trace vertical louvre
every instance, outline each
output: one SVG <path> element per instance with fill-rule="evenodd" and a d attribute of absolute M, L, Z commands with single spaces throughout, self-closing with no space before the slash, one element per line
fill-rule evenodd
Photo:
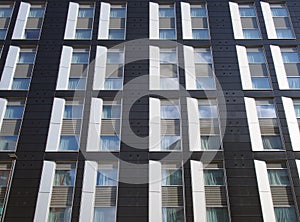
<path fill-rule="evenodd" d="M 111 5 L 109 3 L 101 2 L 100 15 L 99 27 L 98 34 L 98 39 L 108 39 L 109 31 L 110 15 L 110 11 Z"/>
<path fill-rule="evenodd" d="M 30 5 L 29 3 L 21 2 L 17 18 L 14 30 L 12 37 L 12 39 L 23 39 L 24 37 L 25 28 L 27 21 L 30 9 Z"/>
<path fill-rule="evenodd" d="M 70 2 L 68 11 L 67 20 L 66 24 L 65 31 L 64 39 L 74 39 L 75 37 L 77 22 L 77 17 L 79 9 L 79 5 L 78 3 Z"/>

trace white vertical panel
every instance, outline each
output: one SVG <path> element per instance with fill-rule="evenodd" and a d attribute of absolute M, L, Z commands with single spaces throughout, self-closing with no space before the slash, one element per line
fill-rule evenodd
<path fill-rule="evenodd" d="M 190 4 L 185 2 L 181 2 L 181 7 L 182 25 L 182 31 L 183 39 L 193 39 L 192 32 L 192 26 L 190 10 Z"/>
<path fill-rule="evenodd" d="M 54 181 L 55 169 L 56 165 L 55 162 L 49 161 L 44 161 L 43 167 L 40 184 L 35 213 L 34 218 L 34 222 L 44 222 L 48 221 L 49 210 L 52 192 L 53 183 Z"/>
<path fill-rule="evenodd" d="M 267 32 L 268 38 L 271 39 L 277 39 L 277 36 L 275 27 L 272 15 L 270 6 L 268 2 L 262 2 L 261 0 L 261 6 L 264 19 L 265 25 Z"/>
<path fill-rule="evenodd" d="M 206 221 L 206 205 L 205 194 L 204 179 L 203 166 L 202 162 L 198 161 L 190 160 L 191 166 L 191 178 L 192 188 L 193 206 L 194 222 L 202 222 Z"/>
<path fill-rule="evenodd" d="M 88 134 L 87 145 L 86 151 L 99 151 L 100 147 L 100 142 L 101 122 L 103 105 L 103 100 L 100 98 L 92 98 L 91 105 L 90 115 L 89 124 Z"/>
<path fill-rule="evenodd" d="M 282 57 L 280 46 L 270 45 L 271 52 L 275 68 L 277 79 L 277 81 L 281 90 L 288 89 L 289 89 L 289 86 L 285 69 L 284 64 Z"/>
<path fill-rule="evenodd" d="M 105 77 L 106 71 L 107 53 L 107 48 L 103 46 L 97 46 L 96 58 L 95 63 L 94 76 L 93 89 L 96 90 L 102 90 L 104 89 Z"/>
<path fill-rule="evenodd" d="M 110 11 L 111 5 L 109 3 L 101 2 L 99 26 L 98 33 L 98 39 L 108 39 L 109 33 L 109 29 L 110 15 Z"/>
<path fill-rule="evenodd" d="M 149 103 L 149 132 L 149 151 L 161 151 L 161 122 L 160 103 L 160 99 L 154 98 L 150 98 Z"/>
<path fill-rule="evenodd" d="M 294 151 L 300 151 L 300 134 L 299 127 L 296 115 L 293 101 L 291 98 L 283 97 L 282 96 L 282 100 L 284 108 L 286 118 L 290 136 L 292 147 Z"/>
<path fill-rule="evenodd" d="M 149 222 L 162 222 L 162 184 L 161 167 L 161 163 L 158 161 L 151 161 L 150 159 L 149 164 Z"/>
<path fill-rule="evenodd" d="M 6 60 L 1 78 L 0 85 L 0 90 L 10 90 L 12 86 L 14 73 L 15 71 L 17 62 L 19 57 L 20 49 L 19 47 L 14 46 L 10 46 Z"/>
<path fill-rule="evenodd" d="M 276 222 L 275 214 L 274 209 L 269 181 L 268 179 L 268 175 L 266 163 L 263 161 L 258 160 L 254 160 L 256 175 L 258 186 L 259 193 L 262 210 L 263 218 L 265 222 Z"/>
<path fill-rule="evenodd" d="M 61 129 L 62 125 L 64 110 L 65 104 L 65 100 L 60 98 L 54 98 L 54 99 L 51 116 L 49 129 L 46 147 L 46 151 L 50 152 L 54 152 L 58 150 L 59 146 Z"/>
<path fill-rule="evenodd" d="M 160 51 L 159 47 L 155 46 L 149 46 L 149 55 L 150 59 L 149 64 L 150 67 L 149 72 L 149 77 L 150 83 L 149 81 L 150 87 L 149 85 L 150 90 L 158 90 L 161 88 L 160 85 Z"/>
<path fill-rule="evenodd" d="M 243 39 L 244 37 L 243 33 L 241 20 L 239 11 L 239 7 L 238 3 L 233 2 L 229 2 L 229 4 L 231 16 L 232 23 L 234 35 L 235 39 Z"/>
<path fill-rule="evenodd" d="M 68 88 L 69 77 L 70 73 L 72 56 L 73 50 L 73 48 L 69 46 L 63 46 L 60 62 L 58 76 L 56 90 L 67 90 Z"/>
<path fill-rule="evenodd" d="M 194 48 L 191 46 L 184 46 L 184 63 L 185 73 L 186 89 L 189 90 L 195 90 L 197 89 L 196 84 L 196 77 L 194 53 Z"/>
<path fill-rule="evenodd" d="M 82 194 L 80 206 L 80 211 L 79 222 L 93 221 L 94 211 L 95 192 L 96 188 L 97 171 L 98 167 L 98 163 L 94 161 L 85 161 L 84 177 L 83 180 Z"/>
<path fill-rule="evenodd" d="M 149 26 L 149 38 L 152 39 L 159 39 L 159 3 L 149 2 L 149 19 L 150 17 Z"/>
<path fill-rule="evenodd" d="M 18 14 L 15 25 L 14 30 L 12 37 L 12 39 L 23 39 L 24 37 L 25 29 L 29 13 L 31 5 L 29 3 L 21 2 Z"/>
<path fill-rule="evenodd" d="M 79 4 L 78 3 L 70 2 L 68 11 L 67 20 L 66 24 L 65 31 L 64 39 L 73 39 L 75 38 L 77 22 L 79 8 Z"/>
<path fill-rule="evenodd" d="M 246 90 L 253 89 L 252 84 L 250 69 L 248 61 L 247 52 L 246 47 L 237 45 L 236 47 L 238 60 L 240 72 L 241 82 L 242 80 L 242 86 L 244 90 Z"/>
<path fill-rule="evenodd" d="M 189 147 L 190 151 L 200 151 L 201 149 L 200 130 L 200 124 L 198 106 L 198 100 L 194 98 L 191 98 L 187 97 L 187 106 L 188 116 L 189 140 Z"/>
<path fill-rule="evenodd" d="M 295 161 L 296 161 L 297 170 L 299 179 L 300 179 L 300 160 L 296 159 Z"/>
<path fill-rule="evenodd" d="M 261 151 L 263 150 L 263 146 L 260 128 L 257 112 L 255 99 L 253 98 L 251 98 L 245 97 L 245 103 L 247 118 L 249 129 L 250 136 L 252 148 L 253 151 Z"/>
<path fill-rule="evenodd" d="M 7 103 L 8 101 L 6 99 L 2 98 L 0 98 L 0 130 L 2 127 L 2 125 L 6 110 Z"/>

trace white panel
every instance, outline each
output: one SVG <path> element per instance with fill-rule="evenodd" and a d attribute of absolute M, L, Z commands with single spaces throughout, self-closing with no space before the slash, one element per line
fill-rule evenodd
<path fill-rule="evenodd" d="M 260 128 L 257 112 L 256 107 L 255 99 L 253 98 L 251 98 L 245 97 L 245 103 L 247 118 L 249 129 L 250 136 L 252 148 L 253 151 L 261 151 L 263 150 L 263 146 Z"/>
<path fill-rule="evenodd" d="M 191 160 L 191 176 L 193 204 L 194 220 L 194 222 L 201 222 L 206 221 L 206 207 L 205 194 L 204 179 L 203 166 L 202 162 L 198 161 Z"/>
<path fill-rule="evenodd" d="M 193 39 L 192 32 L 192 25 L 190 11 L 190 4 L 185 2 L 181 2 L 181 6 L 182 20 L 182 29 L 183 39 Z"/>
<path fill-rule="evenodd" d="M 149 85 L 150 90 L 158 90 L 161 88 L 160 85 L 160 51 L 159 47 L 154 46 L 150 46 L 149 49 L 149 55 L 150 59 L 149 64 L 150 66 L 149 73 L 150 87 Z"/>
<path fill-rule="evenodd" d="M 54 100 L 52 110 L 50 123 L 47 141 L 46 150 L 47 151 L 57 151 L 59 147 L 60 135 L 62 124 L 63 117 L 65 104 L 65 100 L 60 98 L 54 98 Z"/>
<path fill-rule="evenodd" d="M 101 121 L 103 105 L 103 100 L 99 98 L 92 98 L 91 107 L 89 124 L 88 135 L 87 146 L 86 150 L 89 151 L 99 151 L 100 143 L 101 122 Z"/>
<path fill-rule="evenodd" d="M 200 131 L 200 125 L 198 107 L 198 103 L 197 99 L 188 97 L 187 100 L 188 121 L 189 125 L 188 124 L 189 130 L 189 147 L 190 151 L 199 151 L 201 150 Z"/>
<path fill-rule="evenodd" d="M 0 130 L 2 127 L 2 125 L 6 110 L 7 102 L 7 100 L 2 98 L 0 98 Z"/>
<path fill-rule="evenodd" d="M 34 222 L 48 221 L 49 210 L 52 192 L 53 180 L 54 182 L 55 169 L 56 165 L 55 162 L 49 161 L 44 161 L 43 170 L 42 172 L 40 186 L 38 195 L 36 208 L 34 218 Z"/>
<path fill-rule="evenodd" d="M 24 38 L 24 34 L 27 21 L 31 5 L 29 3 L 21 2 L 18 14 L 15 25 L 14 30 L 12 37 L 12 39 L 22 39 Z"/>
<path fill-rule="evenodd" d="M 296 161 L 295 159 L 298 173 L 299 180 L 300 178 L 300 160 L 296 159 Z"/>
<path fill-rule="evenodd" d="M 68 88 L 69 77 L 70 73 L 71 63 L 72 58 L 73 48 L 68 46 L 63 46 L 62 52 L 61 55 L 59 70 L 58 75 L 56 90 L 67 90 Z"/>
<path fill-rule="evenodd" d="M 110 14 L 110 10 L 111 6 L 109 3 L 101 2 L 100 15 L 99 25 L 98 34 L 98 39 L 108 39 L 109 31 Z"/>
<path fill-rule="evenodd" d="M 161 183 L 162 179 L 161 172 L 161 163 L 157 161 L 149 161 L 149 222 L 162 222 L 162 195 L 161 188 L 162 184 Z"/>
<path fill-rule="evenodd" d="M 67 19 L 65 30 L 65 33 L 64 38 L 67 39 L 73 39 L 75 38 L 77 22 L 78 13 L 79 9 L 79 5 L 78 3 L 70 2 L 69 5 L 69 7 Z"/>
<path fill-rule="evenodd" d="M 288 126 L 292 147 L 294 151 L 300 151 L 300 134 L 299 127 L 296 115 L 293 101 L 291 98 L 283 97 L 282 96 L 283 107 L 284 105 L 285 114 Z"/>
<path fill-rule="evenodd" d="M 273 60 L 275 68 L 277 79 L 277 81 L 281 90 L 288 89 L 289 89 L 289 86 L 285 69 L 284 64 L 282 57 L 281 51 L 279 46 L 271 45 L 270 47 Z"/>
<path fill-rule="evenodd" d="M 16 68 L 16 66 L 19 56 L 20 48 L 15 46 L 10 46 L 3 71 L 0 83 L 0 90 L 10 90 L 12 86 L 14 73 Z"/>
<path fill-rule="evenodd" d="M 277 39 L 277 36 L 275 27 L 272 15 L 271 10 L 269 3 L 265 2 L 261 2 L 260 1 L 262 10 L 265 23 L 266 31 L 267 29 L 267 34 L 269 39 Z"/>
<path fill-rule="evenodd" d="M 256 175 L 261 204 L 263 217 L 264 221 L 271 222 L 276 222 L 275 214 L 274 209 L 269 181 L 268 179 L 268 175 L 266 163 L 263 161 L 258 160 L 254 160 Z"/>
<path fill-rule="evenodd" d="M 243 33 L 241 20 L 240 16 L 238 3 L 233 2 L 229 2 L 229 4 L 231 16 L 232 23 L 234 34 L 235 39 L 243 39 L 244 37 Z"/>
<path fill-rule="evenodd" d="M 191 46 L 184 46 L 184 63 L 185 73 L 186 89 L 189 90 L 195 90 L 197 89 L 196 84 L 196 74 L 195 67 L 194 52 L 194 48 Z"/>
<path fill-rule="evenodd" d="M 238 60 L 240 72 L 241 82 L 242 80 L 242 86 L 244 90 L 246 90 L 253 89 L 252 84 L 251 75 L 248 60 L 246 47 L 237 45 L 236 47 Z"/>
<path fill-rule="evenodd" d="M 93 89 L 96 90 L 103 90 L 104 88 L 105 77 L 106 71 L 107 52 L 107 48 L 103 46 L 97 46 L 96 59 L 95 63 L 94 78 Z"/>
<path fill-rule="evenodd" d="M 161 151 L 161 123 L 160 104 L 160 100 L 156 98 L 150 98 L 149 104 L 149 131 L 150 129 L 149 136 L 149 151 Z"/>
<path fill-rule="evenodd" d="M 96 184 L 97 175 L 98 163 L 93 161 L 85 161 L 84 177 L 83 181 L 82 194 L 81 201 L 80 206 L 81 204 L 80 211 L 80 216 L 79 220 L 80 222 L 93 221 L 94 207 L 95 194 Z"/>
<path fill-rule="evenodd" d="M 159 4 L 157 3 L 149 2 L 149 15 L 150 19 L 149 24 L 149 38 L 152 39 L 159 39 Z"/>

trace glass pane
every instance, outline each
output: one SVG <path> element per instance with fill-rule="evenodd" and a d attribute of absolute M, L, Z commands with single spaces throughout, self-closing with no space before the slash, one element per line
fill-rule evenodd
<path fill-rule="evenodd" d="M 123 52 L 108 52 L 107 55 L 107 63 L 110 64 L 123 64 L 124 60 L 124 56 Z"/>
<path fill-rule="evenodd" d="M 228 212 L 227 208 L 221 207 L 208 207 L 206 210 L 207 222 L 229 222 Z"/>
<path fill-rule="evenodd" d="M 178 90 L 179 86 L 178 82 L 178 78 L 160 78 L 160 89 L 165 90 Z"/>
<path fill-rule="evenodd" d="M 79 18 L 93 18 L 94 10 L 94 8 L 79 8 L 78 15 Z"/>
<path fill-rule="evenodd" d="M 28 90 L 29 88 L 30 82 L 30 78 L 14 78 L 13 80 L 12 89 L 15 90 Z"/>
<path fill-rule="evenodd" d="M 74 186 L 75 182 L 75 170 L 73 169 L 69 170 L 56 170 L 55 173 L 54 186 Z"/>
<path fill-rule="evenodd" d="M 273 104 L 268 104 L 270 105 L 258 105 L 256 106 L 257 110 L 258 118 L 276 118 L 276 114 L 275 107 Z"/>
<path fill-rule="evenodd" d="M 0 187 L 6 187 L 8 184 L 9 175 L 9 171 L 7 170 L 0 170 Z"/>
<path fill-rule="evenodd" d="M 162 169 L 162 186 L 178 186 L 182 185 L 182 169 Z"/>
<path fill-rule="evenodd" d="M 115 207 L 95 207 L 94 216 L 94 221 L 92 222 L 115 222 L 116 218 L 116 211 Z"/>
<path fill-rule="evenodd" d="M 14 151 L 16 149 L 16 145 L 18 137 L 19 136 L 0 136 L 0 151 L 4 151 L 9 150 Z"/>
<path fill-rule="evenodd" d="M 276 29 L 277 37 L 277 38 L 284 39 L 290 39 L 294 38 L 294 35 L 291 29 Z"/>
<path fill-rule="evenodd" d="M 164 151 L 176 150 L 180 150 L 181 148 L 181 140 L 180 136 L 176 136 L 166 135 L 167 136 L 162 136 L 161 139 L 161 149 Z"/>
<path fill-rule="evenodd" d="M 109 29 L 109 34 L 108 39 L 125 39 L 125 30 L 123 29 Z"/>
<path fill-rule="evenodd" d="M 161 118 L 164 119 L 179 119 L 180 117 L 180 112 L 179 107 L 174 105 L 175 106 L 161 106 Z"/>
<path fill-rule="evenodd" d="M 294 89 L 299 89 L 300 87 L 300 78 L 298 77 L 288 77 L 288 80 L 289 88 Z"/>
<path fill-rule="evenodd" d="M 118 184 L 118 173 L 117 169 L 100 169 L 102 170 L 98 170 L 97 175 L 97 181 L 96 185 L 99 186 L 117 186 Z"/>
<path fill-rule="evenodd" d="M 201 149 L 204 150 L 217 150 L 221 149 L 221 144 L 220 137 L 218 136 L 201 136 Z"/>
<path fill-rule="evenodd" d="M 50 209 L 48 222 L 70 222 L 71 220 L 71 208 L 67 207 L 68 208 L 53 208 L 51 207 Z"/>
<path fill-rule="evenodd" d="M 105 79 L 104 88 L 106 90 L 118 90 L 122 89 L 123 85 L 123 79 L 121 78 L 107 78 Z"/>
<path fill-rule="evenodd" d="M 289 16 L 287 11 L 286 8 L 275 8 L 271 7 L 271 10 L 272 16 L 276 17 L 279 16 L 283 17 L 287 17 Z"/>
<path fill-rule="evenodd" d="M 298 118 L 300 118 L 300 105 L 294 105 L 296 116 Z"/>
<path fill-rule="evenodd" d="M 111 8 L 110 13 L 110 17 L 113 18 L 125 18 L 126 16 L 126 9 L 124 8 Z"/>
<path fill-rule="evenodd" d="M 300 61 L 299 54 L 296 52 L 282 52 L 281 55 L 282 53 L 282 58 L 284 63 L 299 63 Z"/>
<path fill-rule="evenodd" d="M 252 85 L 253 89 L 268 89 L 272 88 L 270 86 L 269 78 L 267 77 L 253 77 L 251 78 L 252 82 Z"/>
<path fill-rule="evenodd" d="M 169 63 L 173 64 L 177 64 L 176 53 L 177 52 L 160 52 L 160 63 L 164 63 L 171 64 Z"/>
<path fill-rule="evenodd" d="M 265 63 L 265 58 L 263 52 L 247 52 L 248 62 L 251 63 Z"/>
<path fill-rule="evenodd" d="M 221 185 L 225 185 L 224 179 L 224 175 L 223 170 L 204 170 L 204 174 L 205 184 L 206 186 Z"/>
<path fill-rule="evenodd" d="M 207 10 L 203 7 L 204 8 L 191 8 L 190 14 L 191 12 L 191 17 L 205 17 L 207 16 L 206 11 Z"/>
<path fill-rule="evenodd" d="M 159 32 L 159 38 L 162 39 L 176 39 L 176 36 L 175 29 L 160 29 Z"/>
<path fill-rule="evenodd" d="M 23 64 L 33 64 L 34 62 L 35 56 L 35 52 L 20 52 L 19 56 L 19 60 L 18 63 Z"/>
<path fill-rule="evenodd" d="M 290 185 L 288 174 L 287 170 L 285 169 L 268 169 L 268 176 L 270 185 L 273 186 Z"/>
<path fill-rule="evenodd" d="M 69 79 L 68 88 L 70 90 L 84 90 L 85 88 L 86 82 L 86 78 L 71 78 Z"/>
<path fill-rule="evenodd" d="M 7 119 L 21 119 L 23 115 L 24 110 L 24 106 L 16 106 L 8 105 L 6 109 L 5 115 L 4 118 Z"/>
<path fill-rule="evenodd" d="M 280 136 L 262 136 L 262 140 L 264 149 L 283 149 L 283 148 Z"/>
<path fill-rule="evenodd" d="M 43 8 L 31 8 L 29 14 L 29 16 L 27 17 L 34 18 L 43 18 L 45 9 Z"/>
<path fill-rule="evenodd" d="M 75 38 L 76 39 L 87 39 L 87 40 L 91 39 L 91 29 L 76 29 Z"/>
<path fill-rule="evenodd" d="M 195 63 L 212 63 L 212 59 L 211 52 L 195 52 L 194 55 Z"/>
<path fill-rule="evenodd" d="M 72 63 L 75 64 L 88 64 L 89 60 L 89 53 L 87 52 L 74 52 L 72 56 Z"/>
<path fill-rule="evenodd" d="M 239 10 L 240 16 L 243 17 L 256 17 L 256 14 L 254 8 L 241 8 L 240 6 Z"/>
<path fill-rule="evenodd" d="M 166 18 L 166 17 L 168 18 L 176 16 L 175 15 L 173 6 L 172 8 L 160 8 L 159 11 L 159 17 Z"/>
<path fill-rule="evenodd" d="M 61 136 L 60 141 L 59 150 L 62 151 L 77 151 L 79 148 L 79 137 L 77 136 Z"/>
<path fill-rule="evenodd" d="M 197 89 L 214 89 L 216 88 L 215 85 L 214 77 L 197 77 L 196 81 Z"/>
<path fill-rule="evenodd" d="M 217 118 L 218 116 L 217 106 L 215 105 L 200 105 L 199 107 L 198 105 L 199 113 L 200 118 Z"/>
<path fill-rule="evenodd" d="M 6 35 L 6 31 L 8 30 L 5 29 L 0 29 L 0 39 L 5 39 Z"/>
<path fill-rule="evenodd" d="M 257 29 L 243 29 L 243 35 L 245 39 L 258 39 L 262 38 L 260 36 L 259 30 Z"/>
<path fill-rule="evenodd" d="M 163 207 L 162 210 L 163 222 L 184 222 L 184 211 L 182 207 Z"/>
<path fill-rule="evenodd" d="M 298 222 L 296 214 L 295 209 L 294 207 L 274 207 L 275 214 L 276 220 L 276 222 Z"/>
<path fill-rule="evenodd" d="M 40 29 L 26 29 L 24 35 L 25 35 L 24 38 L 27 39 L 39 39 L 40 35 Z"/>
<path fill-rule="evenodd" d="M 209 34 L 208 29 L 193 29 L 192 32 L 193 39 L 209 39 Z"/>
<path fill-rule="evenodd" d="M 83 106 L 81 105 L 66 105 L 65 107 L 64 114 L 64 118 L 67 119 L 78 119 L 82 118 L 82 116 Z"/>
<path fill-rule="evenodd" d="M 104 119 L 119 119 L 121 115 L 121 106 L 119 105 L 105 105 L 103 106 L 102 117 Z"/>
<path fill-rule="evenodd" d="M 120 144 L 119 137 L 115 135 L 115 136 L 113 135 L 111 136 L 100 136 L 100 150 L 105 151 L 118 151 L 120 146 Z"/>
<path fill-rule="evenodd" d="M 0 8 L 0 18 L 6 18 L 11 16 L 12 12 L 12 8 Z"/>

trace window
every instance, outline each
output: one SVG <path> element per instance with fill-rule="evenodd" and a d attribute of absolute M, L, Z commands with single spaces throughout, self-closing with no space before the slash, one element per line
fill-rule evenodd
<path fill-rule="evenodd" d="M 2 194 L 0 198 L 0 219 L 1 221 L 4 220 L 3 217 L 6 203 L 7 203 L 8 196 L 12 174 L 12 170 L 14 165 L 14 162 L 1 162 L 0 165 L 1 168 L 0 173 L 0 186 Z"/>
<path fill-rule="evenodd" d="M 162 170 L 162 185 L 165 186 L 182 186 L 182 169 L 179 169 L 165 168 L 163 169 Z"/>
<path fill-rule="evenodd" d="M 300 89 L 300 58 L 298 50 L 298 48 L 281 48 L 281 52 L 282 58 L 284 65 L 288 81 L 289 87 L 291 89 Z"/>
<path fill-rule="evenodd" d="M 82 40 L 90 40 L 92 37 L 93 22 L 94 14 L 94 6 L 93 4 L 89 5 L 80 4 L 79 7 L 77 18 L 76 28 L 75 33 L 75 39 Z"/>
<path fill-rule="evenodd" d="M 205 170 L 204 172 L 205 186 L 223 186 L 225 185 L 224 176 L 223 170 L 215 169 L 213 170 Z"/>
<path fill-rule="evenodd" d="M 160 88 L 163 89 L 167 90 L 178 89 L 178 79 L 177 60 L 177 49 L 167 49 L 161 48 L 160 51 Z"/>
<path fill-rule="evenodd" d="M 117 186 L 118 184 L 118 168 L 117 164 L 100 164 L 99 168 L 97 172 L 97 181 L 96 185 L 99 186 Z"/>
<path fill-rule="evenodd" d="M 124 64 L 125 57 L 123 49 L 109 49 L 107 53 L 107 59 L 106 70 L 104 88 L 106 90 L 121 90 L 123 86 L 123 82 Z"/>
<path fill-rule="evenodd" d="M 116 135 L 101 135 L 100 138 L 100 150 L 105 151 L 118 151 L 120 147 L 120 140 L 118 136 Z"/>
<path fill-rule="evenodd" d="M 49 218 L 48 222 L 70 222 L 71 220 L 71 208 L 69 207 L 63 207 L 55 208 L 51 207 L 50 210 L 49 214 Z"/>
<path fill-rule="evenodd" d="M 61 136 L 60 139 L 59 150 L 62 151 L 77 151 L 79 148 L 79 136 L 75 136 L 69 135 L 70 136 L 64 135 L 66 136 Z"/>
<path fill-rule="evenodd" d="M 176 39 L 176 29 L 175 10 L 174 5 L 159 5 L 159 38 L 162 39 Z"/>
<path fill-rule="evenodd" d="M 55 172 L 54 186 L 74 186 L 75 184 L 75 169 L 65 170 L 61 170 L 57 169 Z"/>
<path fill-rule="evenodd" d="M 126 5 L 111 5 L 110 14 L 110 19 L 109 30 L 108 39 L 125 39 L 125 35 L 126 19 Z"/>
<path fill-rule="evenodd" d="M 287 221 L 291 222 L 295 222 L 299 221 L 297 219 L 296 212 L 294 207 L 288 206 L 290 207 L 274 207 L 275 214 L 276 220 L 276 221 L 281 222 Z"/>
<path fill-rule="evenodd" d="M 115 222 L 116 218 L 116 207 L 114 206 L 112 207 L 95 207 L 94 216 L 94 222 Z"/>
<path fill-rule="evenodd" d="M 200 118 L 218 118 L 218 114 L 217 107 L 216 105 L 199 105 L 199 114 Z"/>
<path fill-rule="evenodd" d="M 287 169 L 268 169 L 268 174 L 269 182 L 271 186 L 281 186 L 290 185 Z"/>
<path fill-rule="evenodd" d="M 26 27 L 25 25 L 24 39 L 29 39 L 36 40 L 40 38 L 41 30 L 44 18 L 45 10 L 45 5 L 38 5 L 32 4 L 34 5 L 31 5 L 29 13 L 27 20 Z"/>
<path fill-rule="evenodd" d="M 121 106 L 119 105 L 105 105 L 103 106 L 102 117 L 104 119 L 119 119 L 121 115 Z"/>
<path fill-rule="evenodd" d="M 8 105 L 6 108 L 6 110 L 4 118 L 7 119 L 22 119 L 24 110 L 24 106 L 22 105 Z"/>
<path fill-rule="evenodd" d="M 252 5 L 246 5 L 243 4 L 239 5 L 239 11 L 241 19 L 242 28 L 243 34 L 244 39 L 261 39 L 260 32 L 258 25 L 256 12 L 255 7 L 255 6 L 251 4 Z"/>
<path fill-rule="evenodd" d="M 72 63 L 75 64 L 88 64 L 89 62 L 89 53 L 87 52 L 74 52 L 72 58 Z"/>
<path fill-rule="evenodd" d="M 180 136 L 172 135 L 165 135 L 161 137 L 161 148 L 163 151 L 180 150 L 181 148 L 181 138 Z"/>
<path fill-rule="evenodd" d="M 227 208 L 223 207 L 207 207 L 206 213 L 207 221 L 208 222 L 229 222 L 229 219 L 228 212 Z"/>
<path fill-rule="evenodd" d="M 300 101 L 298 100 L 294 100 L 294 107 L 297 120 L 298 119 L 300 118 Z"/>
<path fill-rule="evenodd" d="M 270 104 L 261 104 L 257 105 L 257 108 L 258 118 L 276 118 L 276 113 L 274 104 L 268 103 Z"/>
<path fill-rule="evenodd" d="M 190 8 L 191 19 L 192 25 L 192 33 L 193 39 L 208 39 L 211 37 L 209 36 L 208 21 L 206 5 L 192 4 Z"/>
<path fill-rule="evenodd" d="M 181 207 L 163 207 L 162 210 L 162 217 L 163 217 L 162 221 L 165 222 L 184 222 L 184 209 Z"/>
<path fill-rule="evenodd" d="M 174 105 L 170 105 L 168 106 L 161 106 L 161 118 L 164 119 L 178 119 L 180 118 L 180 114 L 179 107 Z"/>
<path fill-rule="evenodd" d="M 0 39 L 5 39 L 6 37 L 7 32 L 10 22 L 11 14 L 12 16 L 13 5 L 5 4 L 1 4 L 0 7 Z"/>
<path fill-rule="evenodd" d="M 80 119 L 82 118 L 83 106 L 81 105 L 67 105 L 65 106 L 64 115 L 64 119 Z"/>

